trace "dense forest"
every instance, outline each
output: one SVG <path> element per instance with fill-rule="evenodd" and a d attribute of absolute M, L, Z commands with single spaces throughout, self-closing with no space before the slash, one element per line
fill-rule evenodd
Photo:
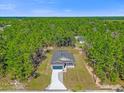
<path fill-rule="evenodd" d="M 82 36 L 86 42 L 84 48 L 88 58 L 90 60 L 88 64 L 94 68 L 96 74 L 100 77 L 103 82 L 107 79 L 113 82 L 114 82 L 119 79 L 124 81 L 124 26 L 124 22 L 123 20 L 124 18 L 115 20 L 113 20 L 117 18 L 96 18 L 98 17 L 92 18 L 80 18 L 66 18 L 62 17 L 58 18 L 49 18 L 45 17 L 47 18 L 0 18 L 0 28 L 4 28 L 0 30 L 0 77 L 4 76 L 2 77 L 8 76 L 12 79 L 16 79 L 23 80 L 28 79 L 33 73 L 36 69 L 38 65 L 41 61 L 44 58 L 45 54 L 43 50 L 46 47 L 52 46 L 55 47 L 59 47 L 68 46 L 75 47 L 75 36 Z"/>

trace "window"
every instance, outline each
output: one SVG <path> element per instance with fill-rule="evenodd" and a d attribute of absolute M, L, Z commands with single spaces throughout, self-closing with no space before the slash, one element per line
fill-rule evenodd
<path fill-rule="evenodd" d="M 63 66 L 53 66 L 53 69 L 63 69 Z"/>

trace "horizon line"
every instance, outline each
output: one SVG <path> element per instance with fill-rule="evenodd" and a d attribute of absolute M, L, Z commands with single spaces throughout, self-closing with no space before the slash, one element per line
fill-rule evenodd
<path fill-rule="evenodd" d="M 104 16 L 0 16 L 1 17 L 124 17 L 124 15 L 122 16 L 121 14 L 120 16 L 114 15 L 110 16 L 112 15 L 106 15 Z"/>

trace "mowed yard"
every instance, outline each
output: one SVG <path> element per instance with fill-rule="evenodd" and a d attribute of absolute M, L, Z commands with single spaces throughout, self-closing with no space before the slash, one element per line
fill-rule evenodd
<path fill-rule="evenodd" d="M 38 77 L 33 79 L 29 82 L 26 82 L 26 90 L 40 90 L 38 91 L 44 90 L 50 83 L 52 70 L 51 72 L 51 65 L 50 64 L 52 56 L 52 52 L 50 51 L 48 54 L 47 52 L 46 59 L 42 61 L 42 62 L 38 68 L 37 73 L 40 75 Z"/>
<path fill-rule="evenodd" d="M 67 48 L 67 50 L 73 54 L 76 62 L 76 66 L 73 68 L 66 70 L 68 71 L 64 73 L 64 85 L 69 89 L 73 91 L 90 90 L 93 89 L 98 89 L 96 86 L 96 85 L 92 77 L 89 73 L 85 66 L 85 58 L 81 55 L 83 54 L 80 54 L 78 50 L 70 48 Z"/>
<path fill-rule="evenodd" d="M 15 90 L 16 89 L 14 85 L 13 87 L 12 81 L 13 80 L 11 80 L 7 77 L 3 78 L 0 78 L 0 91 L 4 91 Z"/>

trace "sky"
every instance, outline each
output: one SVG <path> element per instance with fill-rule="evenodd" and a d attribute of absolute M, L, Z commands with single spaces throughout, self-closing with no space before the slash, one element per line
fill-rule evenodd
<path fill-rule="evenodd" d="M 124 0 L 0 0 L 0 16 L 33 16 L 66 16 L 124 16 Z"/>

